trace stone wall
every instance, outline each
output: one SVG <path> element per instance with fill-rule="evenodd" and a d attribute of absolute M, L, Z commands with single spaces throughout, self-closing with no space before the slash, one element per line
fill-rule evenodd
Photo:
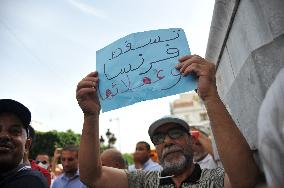
<path fill-rule="evenodd" d="M 258 110 L 268 88 L 281 68 L 284 67 L 284 0 L 216 0 L 211 25 L 206 54 L 206 58 L 217 64 L 217 84 L 219 93 L 236 123 L 246 138 L 252 150 L 257 150 L 257 122 Z"/>

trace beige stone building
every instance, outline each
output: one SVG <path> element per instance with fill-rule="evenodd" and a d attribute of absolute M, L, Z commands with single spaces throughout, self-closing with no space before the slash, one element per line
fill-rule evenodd
<path fill-rule="evenodd" d="M 171 114 L 179 117 L 183 119 L 188 122 L 190 126 L 195 126 L 208 133 L 209 135 L 211 132 L 209 126 L 209 121 L 207 113 L 202 101 L 199 97 L 195 92 L 189 92 L 191 93 L 186 93 L 180 94 L 180 98 L 175 100 L 170 104 Z"/>

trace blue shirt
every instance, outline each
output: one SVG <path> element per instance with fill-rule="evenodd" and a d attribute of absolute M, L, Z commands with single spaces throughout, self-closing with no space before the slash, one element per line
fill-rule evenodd
<path fill-rule="evenodd" d="M 149 171 L 161 171 L 162 169 L 162 168 L 159 164 L 155 162 L 150 158 L 146 163 L 144 163 L 142 170 Z M 132 166 L 131 164 L 128 168 L 128 169 L 130 172 L 133 171 L 137 170 L 135 167 L 134 163 Z"/>
<path fill-rule="evenodd" d="M 80 180 L 79 175 L 79 170 L 77 170 L 76 174 L 72 177 L 67 177 L 64 173 L 55 179 L 53 183 L 52 188 L 87 188 L 87 186 L 83 184 Z"/>

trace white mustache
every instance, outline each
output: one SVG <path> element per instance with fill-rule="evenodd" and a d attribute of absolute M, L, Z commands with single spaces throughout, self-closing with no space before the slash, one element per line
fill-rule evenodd
<path fill-rule="evenodd" d="M 162 158 L 163 158 L 170 153 L 175 152 L 182 152 L 183 150 L 180 146 L 174 145 L 167 147 L 163 150 L 162 154 Z"/>

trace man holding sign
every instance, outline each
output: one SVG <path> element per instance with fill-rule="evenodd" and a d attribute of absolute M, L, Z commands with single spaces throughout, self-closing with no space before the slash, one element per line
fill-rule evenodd
<path fill-rule="evenodd" d="M 80 179 L 87 185 L 91 187 L 109 188 L 146 187 L 185 187 L 254 187 L 257 181 L 258 173 L 258 169 L 251 152 L 248 144 L 229 114 L 219 96 L 217 90 L 215 76 L 215 65 L 196 55 L 188 55 L 179 59 L 179 64 L 175 67 L 181 74 L 186 77 L 193 73 L 197 74 L 198 80 L 197 88 L 199 96 L 203 100 L 209 116 L 213 133 L 224 169 L 220 168 L 205 171 L 198 168 L 192 161 L 193 154 L 191 149 L 193 144 L 192 139 L 187 130 L 188 126 L 180 121 L 163 122 L 158 120 L 159 124 L 154 122 L 150 127 L 148 131 L 152 141 L 155 145 L 158 153 L 158 157 L 166 161 L 160 165 L 169 173 L 136 171 L 131 173 L 125 170 L 121 170 L 102 166 L 100 161 L 99 122 L 99 115 L 101 107 L 97 93 L 98 90 L 99 76 L 97 72 L 93 72 L 88 75 L 81 81 L 77 84 L 76 96 L 79 104 L 84 114 L 84 121 L 82 133 L 79 158 L 80 168 Z M 179 163 L 179 169 L 169 170 L 169 166 L 177 162 Z"/>

